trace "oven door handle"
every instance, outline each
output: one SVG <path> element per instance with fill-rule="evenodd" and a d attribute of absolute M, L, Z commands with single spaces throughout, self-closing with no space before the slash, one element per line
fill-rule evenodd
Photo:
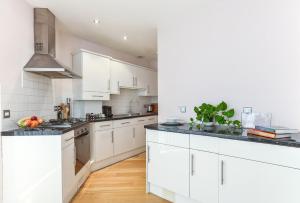
<path fill-rule="evenodd" d="M 89 135 L 89 132 L 85 132 L 85 133 L 77 135 L 76 137 L 75 135 L 75 139 L 81 137 Z"/>

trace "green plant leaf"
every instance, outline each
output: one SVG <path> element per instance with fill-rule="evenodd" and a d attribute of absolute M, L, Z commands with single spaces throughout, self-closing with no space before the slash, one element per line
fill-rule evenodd
<path fill-rule="evenodd" d="M 231 109 L 229 110 L 221 113 L 228 118 L 232 118 L 234 115 L 235 114 L 234 109 Z"/>
<path fill-rule="evenodd" d="M 223 117 L 225 116 L 217 115 L 215 117 L 217 123 L 220 124 L 225 124 L 226 122 L 225 118 Z"/>
<path fill-rule="evenodd" d="M 227 106 L 227 102 L 226 104 L 223 100 L 219 105 L 218 103 L 217 110 L 218 111 L 223 111 L 227 110 L 228 104 Z"/>

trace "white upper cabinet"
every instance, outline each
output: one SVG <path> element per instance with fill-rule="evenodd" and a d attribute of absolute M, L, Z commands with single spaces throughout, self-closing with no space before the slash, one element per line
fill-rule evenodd
<path fill-rule="evenodd" d="M 141 79 L 141 86 L 142 84 L 144 88 L 145 89 L 140 92 L 140 96 L 157 96 L 158 94 L 158 85 L 157 76 L 157 72 L 152 70 L 142 69 L 142 73 L 140 77 Z"/>
<path fill-rule="evenodd" d="M 137 66 L 131 66 L 132 72 L 133 72 L 134 80 L 134 87 L 140 89 L 146 89 L 148 83 L 148 79 L 149 75 L 147 74 L 148 70 L 144 68 Z"/>
<path fill-rule="evenodd" d="M 114 94 L 119 94 L 119 89 L 122 88 L 133 88 L 134 86 L 134 77 L 132 71 L 131 66 L 125 63 L 115 60 L 111 60 L 110 68 L 111 80 L 111 93 Z"/>
<path fill-rule="evenodd" d="M 136 89 L 140 89 L 140 96 L 157 96 L 157 72 L 147 68 L 142 67 L 125 62 L 114 59 L 110 57 L 84 50 L 81 50 L 73 55 L 73 71 L 83 76 L 82 79 L 73 79 L 73 88 L 74 100 L 109 100 L 111 94 L 120 94 L 120 88 Z"/>
<path fill-rule="evenodd" d="M 110 91 L 110 58 L 108 57 L 89 52 L 81 50 L 81 51 L 73 55 L 73 68 L 75 72 L 82 72 L 82 79 L 73 79 L 73 86 L 74 100 L 108 100 Z"/>

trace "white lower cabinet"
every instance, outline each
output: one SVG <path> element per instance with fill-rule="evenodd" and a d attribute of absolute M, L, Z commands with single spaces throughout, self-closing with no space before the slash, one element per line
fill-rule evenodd
<path fill-rule="evenodd" d="M 114 131 L 114 154 L 117 155 L 131 150 L 134 149 L 134 136 L 133 127 L 131 126 L 126 126 L 128 127 L 115 128 Z"/>
<path fill-rule="evenodd" d="M 218 175 L 219 169 L 219 163 L 218 154 L 195 150 L 190 150 L 190 168 L 191 170 L 190 175 L 190 198 L 200 202 L 201 203 L 218 203 L 218 193 L 219 179 Z"/>
<path fill-rule="evenodd" d="M 100 131 L 96 131 L 94 137 L 94 149 L 95 159 L 96 161 L 100 161 L 108 158 L 113 156 L 114 154 L 114 144 L 113 131 L 112 129 L 110 130 Z"/>
<path fill-rule="evenodd" d="M 72 192 L 73 187 L 74 189 L 75 171 L 75 150 L 74 141 L 73 143 L 63 149 L 62 154 L 62 174 L 63 182 L 62 180 L 63 186 L 63 196 L 64 202 L 67 202 L 69 198 L 69 196 Z"/>
<path fill-rule="evenodd" d="M 220 156 L 220 165 L 223 164 L 220 168 L 221 179 L 219 192 L 220 198 L 220 203 L 264 203 L 268 202 L 277 203 L 299 203 L 299 197 L 300 175 L 300 170 L 271 164 L 264 163 L 226 156 Z"/>
<path fill-rule="evenodd" d="M 175 193 L 185 196 L 189 196 L 189 149 L 156 143 L 149 142 L 147 143 L 148 151 L 148 156 L 147 154 L 148 162 L 148 177 L 147 181 L 153 184 L 167 189 Z"/>
<path fill-rule="evenodd" d="M 264 145 L 257 143 L 251 143 L 240 141 L 229 140 L 225 142 L 220 138 L 214 138 L 198 135 L 190 135 L 189 145 L 181 144 L 185 138 L 184 134 L 175 133 L 160 131 L 147 130 L 147 175 L 148 191 L 176 203 L 254 203 L 299 203 L 300 176 L 299 159 L 294 157 L 293 161 L 290 161 L 291 156 L 300 155 L 300 148 L 269 145 Z M 250 145 L 253 151 L 241 151 L 247 147 L 240 148 L 240 145 Z M 263 153 L 266 148 L 274 152 L 271 154 Z M 276 159 L 271 155 L 280 152 Z M 163 191 L 169 191 L 173 193 L 166 193 Z"/>
<path fill-rule="evenodd" d="M 144 124 L 139 124 L 134 127 L 134 147 L 137 148 L 142 147 L 146 145 L 146 129 L 144 128 Z"/>

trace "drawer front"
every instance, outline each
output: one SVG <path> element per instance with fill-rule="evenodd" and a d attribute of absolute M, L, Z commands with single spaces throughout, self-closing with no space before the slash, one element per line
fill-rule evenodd
<path fill-rule="evenodd" d="M 98 92 L 84 91 L 82 95 L 82 99 L 87 100 L 109 100 L 110 98 L 110 94 L 108 93 L 102 92 Z"/>
<path fill-rule="evenodd" d="M 111 121 L 108 121 L 104 122 L 98 122 L 93 124 L 93 130 L 96 131 L 101 131 L 108 130 L 113 128 L 113 122 Z"/>
<path fill-rule="evenodd" d="M 147 122 L 148 124 L 152 124 L 157 123 L 157 116 L 148 116 L 150 117 L 145 117 L 147 118 Z"/>
<path fill-rule="evenodd" d="M 61 138 L 62 139 L 61 143 L 62 141 L 62 148 L 64 148 L 68 146 L 73 143 L 74 143 L 74 131 L 70 131 L 70 132 L 63 134 Z"/>
<path fill-rule="evenodd" d="M 139 118 L 134 118 L 133 120 L 135 124 L 139 125 L 140 124 L 147 124 L 148 120 L 147 121 L 147 117 L 137 117 Z"/>
<path fill-rule="evenodd" d="M 243 141 L 232 140 L 220 139 L 219 144 L 220 154 L 230 156 L 251 160 L 274 164 L 284 166 L 300 169 L 300 148 L 289 147 L 285 146 L 279 146 L 270 144 L 258 143 Z"/>
<path fill-rule="evenodd" d="M 195 135 L 191 134 L 190 137 L 190 148 L 192 149 L 204 151 L 216 153 L 219 153 L 219 149 L 218 144 L 220 139 L 218 138 L 211 137 L 199 135 Z"/>
<path fill-rule="evenodd" d="M 124 120 L 119 120 L 113 121 L 113 127 L 116 128 L 130 126 L 135 124 L 134 121 L 134 119 L 122 119 Z"/>
<path fill-rule="evenodd" d="M 147 138 L 147 142 L 152 142 L 157 143 L 164 144 L 181 147 L 185 148 L 189 148 L 189 134 L 176 133 L 160 131 L 152 130 L 147 129 L 146 134 Z"/>

